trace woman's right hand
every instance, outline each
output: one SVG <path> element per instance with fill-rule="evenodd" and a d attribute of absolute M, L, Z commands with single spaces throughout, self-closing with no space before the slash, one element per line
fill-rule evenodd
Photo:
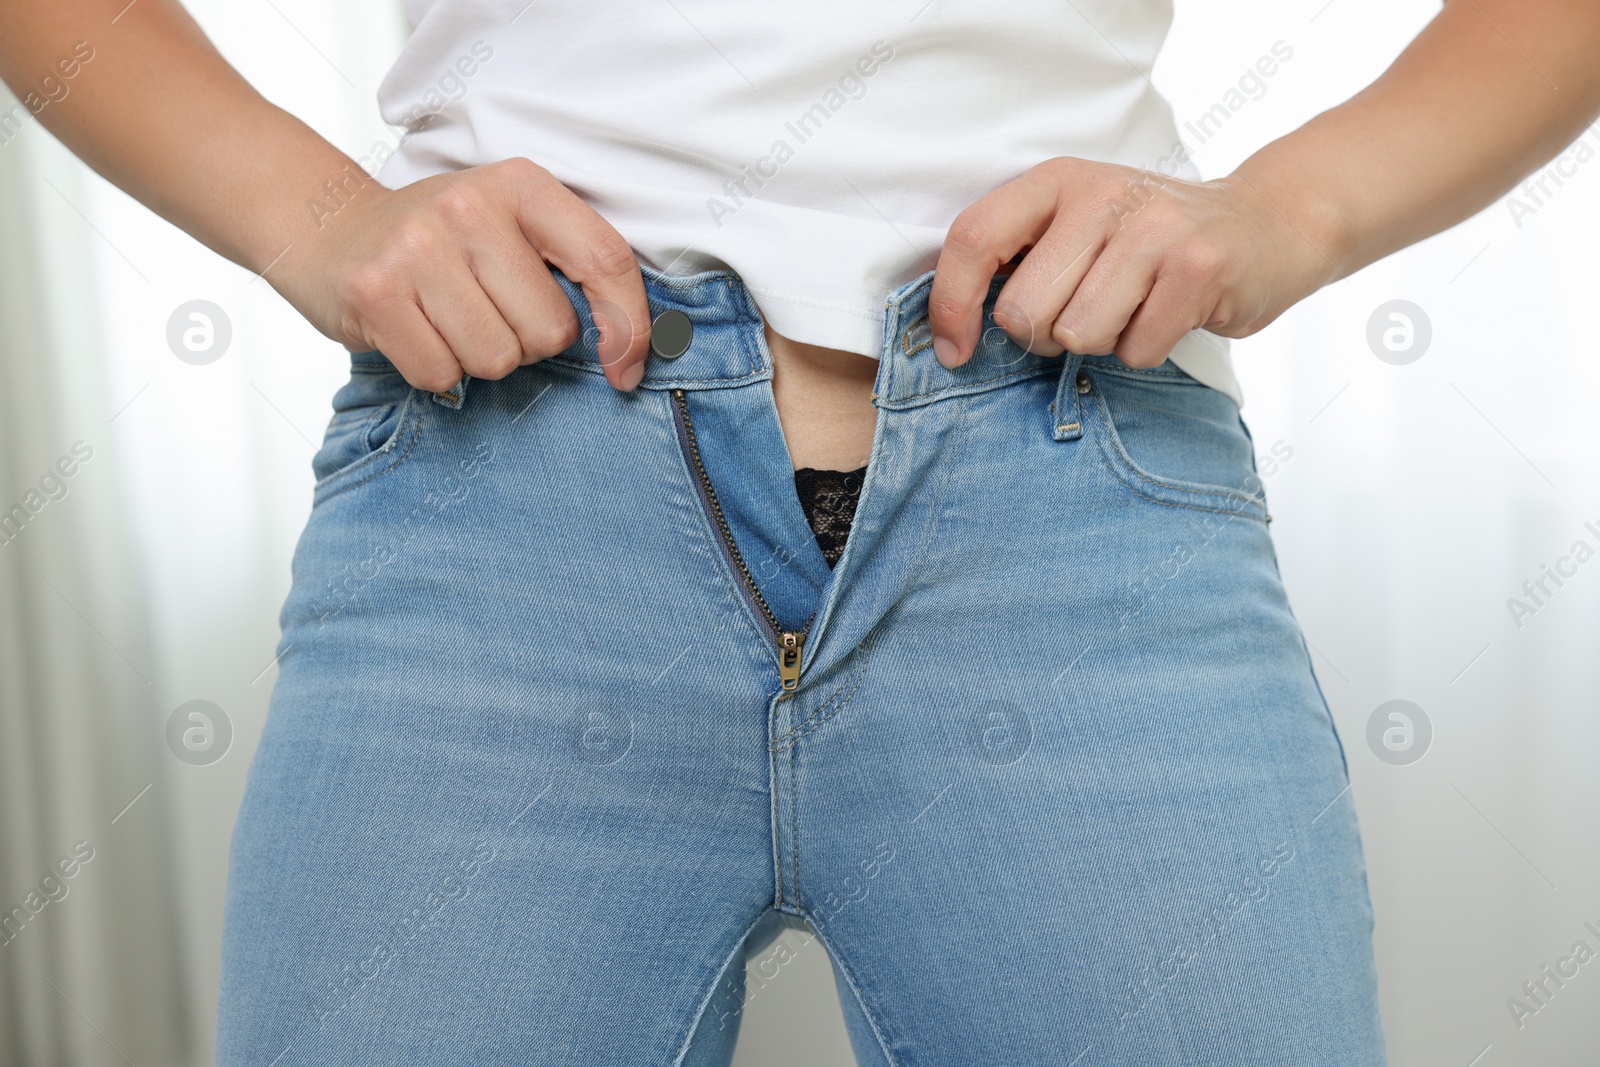
<path fill-rule="evenodd" d="M 571 302 L 546 265 L 554 265 L 584 290 L 600 332 L 599 355 L 607 380 L 619 390 L 632 390 L 642 378 L 651 322 L 642 277 L 632 249 L 614 227 L 542 168 L 522 158 L 426 178 L 394 191 L 371 179 L 355 188 L 338 210 L 323 217 L 312 241 L 295 241 L 264 277 L 323 334 L 355 351 L 380 350 L 413 386 L 436 393 L 450 389 L 465 375 L 499 380 L 516 368 L 562 352 L 578 339 L 578 321 Z"/>

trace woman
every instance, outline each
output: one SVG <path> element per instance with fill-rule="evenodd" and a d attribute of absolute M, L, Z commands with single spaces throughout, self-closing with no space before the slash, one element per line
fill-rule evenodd
<path fill-rule="evenodd" d="M 1375 84 L 1212 181 L 1200 183 L 1172 114 L 1145 77 L 1168 27 L 1165 5 L 950 4 L 867 12 L 837 1 L 778 10 L 728 3 L 417 0 L 412 38 L 380 91 L 384 117 L 408 130 L 378 179 L 243 83 L 173 0 L 0 3 L 0 69 L 42 121 L 100 172 L 211 247 L 262 276 L 353 359 L 315 468 L 318 482 L 282 619 L 281 672 L 235 834 L 224 948 L 218 1063 L 725 1063 L 738 1028 L 746 953 L 803 924 L 829 948 L 857 1058 L 864 1064 L 1383 1064 L 1369 901 L 1342 753 L 1277 574 L 1262 487 L 1222 338 L 1249 335 L 1323 285 L 1474 213 L 1567 143 L 1600 111 L 1599 9 L 1562 0 L 1469 0 L 1448 4 Z M 70 99 L 33 87 L 73 65 Z M 1255 68 L 1267 78 L 1293 47 L 1274 41 Z"/>

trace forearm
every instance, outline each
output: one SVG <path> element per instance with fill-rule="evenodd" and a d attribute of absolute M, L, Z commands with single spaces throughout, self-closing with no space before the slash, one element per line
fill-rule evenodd
<path fill-rule="evenodd" d="M 159 214 L 231 260 L 257 272 L 267 267 L 286 247 L 318 230 L 306 203 L 323 195 L 327 180 L 357 190 L 365 177 L 356 164 L 300 121 L 263 99 L 221 56 L 176 0 L 50 0 L 0 0 L 0 74 L 44 126 L 100 173 Z M 39 87 L 48 73 L 67 93 L 53 101 Z"/>
<path fill-rule="evenodd" d="M 1600 4 L 1579 0 L 1451 0 L 1381 78 L 1359 94 L 1257 152 L 1227 179 L 1264 198 L 1315 247 L 1336 278 L 1472 216 L 1573 140 L 1600 112 L 1600 66 L 1593 57 L 1600 40 Z"/>

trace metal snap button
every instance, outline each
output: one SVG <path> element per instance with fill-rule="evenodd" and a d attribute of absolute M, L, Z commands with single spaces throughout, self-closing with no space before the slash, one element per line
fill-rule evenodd
<path fill-rule="evenodd" d="M 672 309 L 663 312 L 654 319 L 650 336 L 652 350 L 662 358 L 670 360 L 678 358 L 686 352 L 691 344 L 694 332 L 693 323 L 683 311 Z"/>
<path fill-rule="evenodd" d="M 1090 392 L 1091 386 L 1091 379 L 1089 374 L 1085 371 L 1079 370 L 1076 380 L 1077 393 L 1086 394 Z"/>

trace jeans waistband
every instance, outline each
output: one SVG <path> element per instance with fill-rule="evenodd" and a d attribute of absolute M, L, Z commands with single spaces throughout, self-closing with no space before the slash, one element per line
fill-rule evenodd
<path fill-rule="evenodd" d="M 642 266 L 651 319 L 670 309 L 683 312 L 694 326 L 693 339 L 687 351 L 673 360 L 651 352 L 640 387 L 657 390 L 733 387 L 770 377 L 773 368 L 763 332 L 763 319 L 749 289 L 734 271 L 721 269 L 676 277 Z M 1062 358 L 1036 356 L 1012 341 L 992 320 L 994 300 L 1006 280 L 1003 275 L 992 280 L 983 310 L 983 331 L 973 358 L 959 368 L 946 369 L 934 358 L 926 311 L 934 273 L 930 271 L 900 287 L 887 297 L 875 395 L 880 407 L 913 407 L 945 397 L 981 391 L 1022 377 L 1061 371 Z M 587 300 L 580 287 L 558 271 L 552 271 L 577 311 L 581 333 L 577 342 L 551 361 L 601 373 L 597 344 L 599 337 Z"/>

